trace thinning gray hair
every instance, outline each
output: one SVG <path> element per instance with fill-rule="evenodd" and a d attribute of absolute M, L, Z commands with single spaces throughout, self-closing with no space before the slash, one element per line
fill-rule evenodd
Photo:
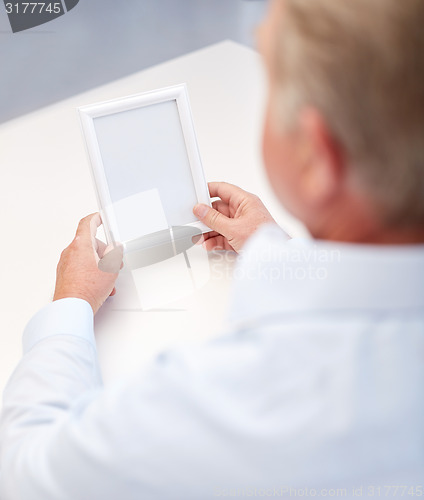
<path fill-rule="evenodd" d="M 279 40 L 275 52 L 279 94 L 277 106 L 280 118 L 287 124 L 302 107 L 312 106 L 318 109 L 326 120 L 332 132 L 345 151 L 353 177 L 374 202 L 384 223 L 392 225 L 414 225 L 424 223 L 424 0 L 284 0 L 284 15 L 281 20 Z"/>

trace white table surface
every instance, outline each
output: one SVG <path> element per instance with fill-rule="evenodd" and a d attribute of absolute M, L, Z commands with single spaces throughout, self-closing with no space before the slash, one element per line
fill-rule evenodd
<path fill-rule="evenodd" d="M 268 185 L 261 163 L 261 133 L 265 92 L 265 82 L 260 58 L 254 51 L 230 41 L 225 41 L 84 93 L 4 124 L 0 125 L 0 213 L 2 236 L 1 250 L 2 276 L 0 291 L 0 391 L 4 386 L 8 377 L 21 356 L 21 334 L 26 323 L 35 312 L 51 300 L 54 287 L 56 266 L 60 253 L 72 240 L 78 220 L 84 216 L 98 210 L 82 136 L 76 110 L 79 106 L 185 82 L 188 86 L 200 150 L 207 180 L 232 182 L 259 195 L 279 223 L 292 234 L 304 234 L 302 227 L 281 208 Z M 113 311 L 108 303 L 96 318 L 95 330 L 105 383 L 132 372 L 147 362 L 161 350 L 186 342 L 199 342 L 216 335 L 222 330 L 231 280 L 216 272 L 202 289 L 171 306 L 175 311 L 149 312 L 133 312 Z"/>

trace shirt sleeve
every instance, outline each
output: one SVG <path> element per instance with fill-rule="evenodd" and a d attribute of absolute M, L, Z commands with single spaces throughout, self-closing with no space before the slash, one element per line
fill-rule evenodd
<path fill-rule="evenodd" d="M 34 452 L 42 442 L 46 443 L 60 423 L 69 413 L 70 409 L 82 396 L 86 397 L 96 392 L 102 385 L 95 343 L 93 327 L 93 313 L 90 305 L 84 299 L 68 298 L 51 303 L 36 314 L 25 329 L 23 337 L 23 357 L 9 380 L 3 395 L 3 408 L 0 426 L 0 456 L 1 462 L 0 497 L 5 499 L 26 498 L 38 498 L 33 492 L 31 496 L 22 496 L 17 484 L 18 479 L 23 474 L 35 473 L 44 484 L 51 484 L 51 478 L 42 476 L 49 473 Z M 54 498 L 48 495 L 44 498 Z M 25 453 L 25 460 L 21 459 Z"/>
<path fill-rule="evenodd" d="M 4 395 L 4 408 L 0 425 L 0 499 L 5 500 L 141 500 L 203 500 L 215 498 L 237 486 L 256 487 L 269 486 L 270 479 L 278 477 L 285 483 L 289 478 L 282 476 L 281 463 L 288 463 L 293 444 L 280 441 L 273 445 L 276 435 L 289 435 L 297 414 L 290 413 L 281 402 L 286 396 L 293 405 L 293 393 L 304 395 L 303 388 L 293 385 L 295 380 L 304 385 L 306 369 L 290 351 L 290 344 L 284 343 L 285 362 L 264 363 L 264 358 L 275 361 L 275 340 L 265 349 L 263 332 L 230 331 L 205 345 L 189 345 L 162 353 L 144 370 L 103 389 L 94 341 L 91 306 L 81 300 L 67 299 L 52 304 L 37 314 L 27 327 L 24 336 L 25 353 L 7 385 Z M 311 351 L 298 346 L 296 339 L 295 353 Z M 312 372 L 308 375 L 315 381 L 316 377 Z"/>
<path fill-rule="evenodd" d="M 0 428 L 0 499 L 5 500 L 102 500 L 176 499 L 195 500 L 214 497 L 213 485 L 208 485 L 213 468 L 219 463 L 234 475 L 233 463 L 240 463 L 240 470 L 245 470 L 240 457 L 233 457 L 226 451 L 228 430 L 220 430 L 210 417 L 220 408 L 228 408 L 228 417 L 222 416 L 222 425 L 240 421 L 235 416 L 230 397 L 219 395 L 228 377 L 218 367 L 213 348 L 202 355 L 202 347 L 175 352 L 164 352 L 148 367 L 135 376 L 122 380 L 105 389 L 102 385 L 93 334 L 93 317 L 90 306 L 82 300 L 65 299 L 47 306 L 31 320 L 24 333 L 24 355 L 9 381 L 4 393 L 4 405 Z M 215 371 L 221 379 L 216 385 L 211 382 L 211 375 Z M 230 361 L 236 352 L 226 353 Z"/>
<path fill-rule="evenodd" d="M 42 309 L 36 314 L 28 324 L 23 335 L 23 351 L 25 355 L 28 352 L 39 342 L 49 337 L 58 335 L 71 336 L 86 341 L 95 349 L 95 342 L 93 326 L 93 313 L 90 305 L 85 300 L 74 298 L 68 298 L 53 302 Z"/>
<path fill-rule="evenodd" d="M 246 440 L 249 435 L 256 441 L 258 437 L 245 417 L 250 413 L 251 398 L 235 401 L 235 393 L 242 397 L 252 384 L 258 384 L 256 372 L 252 371 L 251 380 L 235 375 L 246 371 L 258 354 L 254 345 L 241 345 L 224 336 L 205 347 L 198 345 L 161 353 L 150 366 L 131 377 L 117 382 L 106 389 L 102 387 L 93 335 L 93 323 L 89 305 L 82 301 L 67 299 L 50 305 L 35 316 L 24 333 L 25 354 L 11 378 L 4 393 L 4 410 L 0 426 L 0 499 L 5 500 L 107 500 L 126 499 L 196 500 L 214 498 L 221 487 L 242 483 L 246 477 L 253 477 L 263 457 L 259 453 L 255 463 L 246 452 Z"/>

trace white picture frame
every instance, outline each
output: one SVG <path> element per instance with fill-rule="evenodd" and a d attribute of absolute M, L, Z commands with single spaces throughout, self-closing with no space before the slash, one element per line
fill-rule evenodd
<path fill-rule="evenodd" d="M 212 231 L 192 215 L 192 208 L 197 202 L 211 206 L 210 196 L 201 161 L 186 84 L 170 87 L 77 108 L 86 142 L 97 199 L 108 244 L 122 244 L 125 250 L 128 246 L 134 248 L 134 240 L 176 227 L 184 226 L 200 234 Z"/>

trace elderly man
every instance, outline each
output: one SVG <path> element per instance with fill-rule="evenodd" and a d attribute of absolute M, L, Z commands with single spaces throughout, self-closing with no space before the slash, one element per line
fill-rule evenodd
<path fill-rule="evenodd" d="M 102 389 L 93 330 L 93 315 L 113 291 L 116 275 L 100 272 L 91 236 L 100 221 L 98 215 L 81 220 L 75 239 L 60 257 L 54 301 L 32 319 L 24 334 L 24 356 L 6 387 L 1 428 L 1 498 L 41 500 L 176 499 L 259 496 L 423 496 L 424 473 L 424 105 L 424 1 L 417 0 L 274 0 L 258 38 L 269 76 L 269 98 L 263 145 L 265 166 L 276 193 L 289 210 L 306 224 L 313 238 L 310 242 L 291 240 L 278 228 L 258 198 L 228 183 L 211 183 L 211 195 L 221 198 L 213 207 L 195 206 L 195 214 L 214 230 L 204 244 L 209 248 L 242 249 L 229 319 L 231 330 L 214 342 L 162 354 L 149 370 L 112 389 Z"/>

